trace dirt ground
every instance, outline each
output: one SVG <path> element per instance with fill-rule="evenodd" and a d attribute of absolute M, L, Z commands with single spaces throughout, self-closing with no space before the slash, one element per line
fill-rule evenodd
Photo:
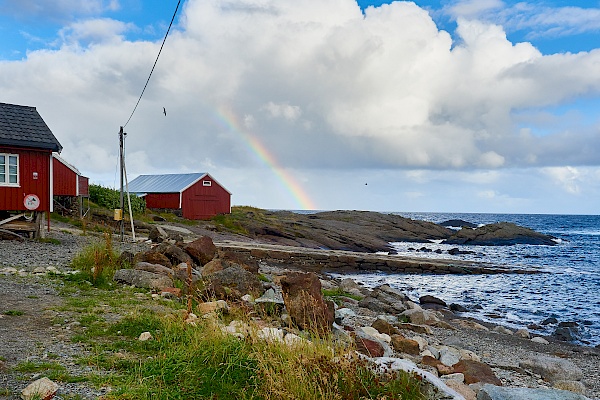
<path fill-rule="evenodd" d="M 9 373 L 9 369 L 15 367 L 19 362 L 42 358 L 45 349 L 58 339 L 59 332 L 54 329 L 52 319 L 52 313 L 47 309 L 61 304 L 62 300 L 52 288 L 31 281 L 29 277 L 25 279 L 0 275 L 0 347 L 0 388 L 0 399 L 8 399 L 19 398 L 12 395 L 7 395 L 7 391 L 13 392 L 22 390 L 29 382 L 21 381 L 19 374 Z"/>

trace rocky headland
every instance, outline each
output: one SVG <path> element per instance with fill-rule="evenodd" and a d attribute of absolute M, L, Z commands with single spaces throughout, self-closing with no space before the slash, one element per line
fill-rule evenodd
<path fill-rule="evenodd" d="M 457 230 L 427 221 L 415 220 L 392 214 L 364 211 L 333 211 L 303 214 L 286 211 L 269 211 L 246 207 L 238 207 L 229 218 L 236 234 L 228 237 L 235 241 L 249 241 L 254 240 L 264 243 L 328 250 L 340 250 L 371 253 L 392 251 L 390 242 L 403 242 L 426 243 L 443 240 L 448 243 L 479 245 L 506 245 L 519 244 L 556 245 L 555 238 L 509 223 L 498 223 L 478 227 L 465 221 L 459 221 L 463 229 Z M 188 228 L 197 234 L 205 234 L 218 240 L 232 231 L 211 222 Z M 145 223 L 141 228 L 148 230 L 154 228 Z"/>

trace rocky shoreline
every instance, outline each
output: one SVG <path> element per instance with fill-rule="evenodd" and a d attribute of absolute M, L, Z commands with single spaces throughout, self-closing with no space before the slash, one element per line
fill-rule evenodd
<path fill-rule="evenodd" d="M 356 294 L 361 300 L 340 295 L 335 317 L 336 325 L 351 331 L 365 347 L 362 353 L 383 362 L 390 356 L 410 361 L 424 371 L 443 378 L 444 384 L 464 392 L 464 398 L 520 398 L 535 399 L 539 398 L 576 399 L 582 392 L 589 398 L 600 399 L 600 354 L 597 349 L 576 346 L 543 338 L 532 339 L 527 331 L 513 332 L 501 327 L 459 318 L 448 309 L 430 299 L 409 299 L 385 285 L 371 290 L 348 280 L 335 280 L 317 271 L 322 288 Z M 49 235 L 61 244 L 30 242 L 0 242 L 0 292 L 5 305 L 26 301 L 27 295 L 47 296 L 46 306 L 61 302 L 41 277 L 53 268 L 65 272 L 73 256 L 91 240 L 99 239 L 70 234 L 57 229 Z M 17 340 L 12 347 L 19 350 L 21 354 L 16 354 L 3 346 L 1 355 L 6 359 L 0 367 L 1 385 L 16 387 L 22 384 L 6 371 L 19 360 L 37 356 L 47 350 L 37 348 L 34 343 L 40 340 L 49 346 L 60 347 L 66 359 L 80 351 L 75 343 L 70 343 L 67 323 L 57 328 L 58 334 L 50 333 L 51 341 L 38 338 L 39 328 L 18 339 L 4 330 L 0 330 L 0 343 Z M 261 290 L 272 289 L 274 293 L 281 293 L 281 277 L 303 270 L 302 265 L 289 258 L 275 261 L 267 257 L 257 257 L 254 264 L 229 253 L 225 258 L 235 258 L 238 264 L 250 264 L 250 268 L 268 278 L 269 282 L 263 282 Z M 464 365 L 486 364 L 504 388 L 529 388 L 524 397 L 500 397 L 496 389 L 485 386 L 485 381 L 468 384 L 466 378 L 472 372 L 456 372 L 453 366 L 462 360 Z M 82 384 L 62 388 L 63 394 L 79 395 L 85 398 L 96 398 L 102 394 Z M 150 245 L 145 243 L 123 245 L 120 250 L 136 253 L 148 250 Z M 553 386 L 571 390 L 551 393 L 565 397 L 546 397 Z M 558 368 L 567 379 L 557 379 L 550 371 Z M 206 269 L 208 262 L 203 262 L 199 272 L 203 275 L 210 275 Z M 280 326 L 272 326 L 273 332 L 279 332 Z M 42 320 L 44 310 L 37 314 Z M 451 358 L 442 358 L 442 352 Z M 213 237 L 218 244 L 219 237 Z M 229 251 L 222 248 L 221 253 Z"/>

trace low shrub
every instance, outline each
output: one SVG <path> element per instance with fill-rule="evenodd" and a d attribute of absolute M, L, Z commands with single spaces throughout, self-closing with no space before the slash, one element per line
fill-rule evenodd
<path fill-rule="evenodd" d="M 104 242 L 97 242 L 85 248 L 82 252 L 75 256 L 71 264 L 72 268 L 80 271 L 80 274 L 71 276 L 71 280 L 84 280 L 88 281 L 97 287 L 109 287 L 115 272 L 119 267 L 118 262 L 119 255 L 112 249 L 112 236 L 109 232 L 104 232 Z"/>
<path fill-rule="evenodd" d="M 97 185 L 91 184 L 89 187 L 89 191 L 90 201 L 91 201 L 101 207 L 109 209 L 115 209 L 120 208 L 120 192 L 116 190 Z M 145 209 L 146 209 L 145 200 L 135 195 L 130 195 L 131 202 L 131 206 L 133 214 L 139 214 L 144 213 Z M 124 212 L 128 212 L 129 208 L 127 199 L 125 197 L 124 206 Z"/>

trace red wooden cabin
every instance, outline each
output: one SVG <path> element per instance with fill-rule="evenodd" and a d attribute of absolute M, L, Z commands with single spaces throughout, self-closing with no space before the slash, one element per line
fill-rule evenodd
<path fill-rule="evenodd" d="M 38 220 L 40 213 L 44 212 L 48 213 L 52 211 L 53 188 L 51 182 L 52 160 L 52 152 L 60 152 L 63 148 L 34 107 L 0 103 L 0 228 L 6 228 L 11 221 L 5 221 L 25 212 L 34 212 Z"/>
<path fill-rule="evenodd" d="M 161 209 L 180 210 L 183 217 L 187 219 L 195 220 L 208 219 L 219 214 L 228 214 L 231 210 L 231 193 L 207 173 L 193 173 L 187 174 L 141 175 L 129 183 L 129 192 L 145 198 L 147 208 L 154 209 Z"/>
<path fill-rule="evenodd" d="M 53 194 L 56 196 L 85 197 L 89 197 L 89 178 L 82 175 L 78 169 L 66 161 L 55 152 L 53 155 Z"/>

